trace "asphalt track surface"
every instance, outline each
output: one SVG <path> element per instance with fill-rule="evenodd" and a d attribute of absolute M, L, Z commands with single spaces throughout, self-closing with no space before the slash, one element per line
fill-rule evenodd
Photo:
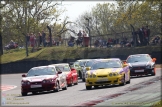
<path fill-rule="evenodd" d="M 84 105 L 87 102 L 90 102 L 96 99 L 100 99 L 105 97 L 106 96 L 116 95 L 116 97 L 112 98 L 111 97 L 111 101 L 113 98 L 114 100 L 124 95 L 117 96 L 117 94 L 124 92 L 131 91 L 133 95 L 133 89 L 131 90 L 131 88 L 140 86 L 140 84 L 148 82 L 154 80 L 160 80 L 158 83 L 149 85 L 149 83 L 144 85 L 143 87 L 145 88 L 145 93 L 147 90 L 147 86 L 150 90 L 150 87 L 153 87 L 159 91 L 159 95 L 161 89 L 159 84 L 161 84 L 161 80 L 160 81 L 161 76 L 161 69 L 158 68 L 155 76 L 151 76 L 135 77 L 131 78 L 131 83 L 124 86 L 108 86 L 96 89 L 88 90 L 85 89 L 85 83 L 80 80 L 79 81 L 78 85 L 74 85 L 70 87 L 69 86 L 67 90 L 60 90 L 60 92 L 46 92 L 40 93 L 36 95 L 32 95 L 31 93 L 28 93 L 28 96 L 21 96 L 21 81 L 22 77 L 20 76 L 23 74 L 11 74 L 1 75 L 1 100 L 1 105 L 10 106 L 78 106 L 82 106 L 80 105 L 87 106 L 89 105 Z M 96 105 L 102 106 L 106 105 L 104 103 L 109 100 L 104 100 L 106 101 L 102 101 L 102 103 L 98 102 L 95 104 L 91 104 L 94 106 L 98 106 Z M 14 86 L 10 89 L 5 90 L 5 88 L 2 89 L 3 86 Z M 145 99 L 144 95 L 143 98 L 144 99 Z M 127 99 L 128 101 L 129 103 L 129 99 Z"/>

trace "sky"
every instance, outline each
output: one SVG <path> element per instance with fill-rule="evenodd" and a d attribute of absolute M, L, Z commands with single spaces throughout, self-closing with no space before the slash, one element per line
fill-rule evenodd
<path fill-rule="evenodd" d="M 63 17 L 68 16 L 70 21 L 74 21 L 82 14 L 86 11 L 91 11 L 91 8 L 97 4 L 98 3 L 102 3 L 100 4 L 105 3 L 112 3 L 112 1 L 63 1 L 62 3 L 64 7 L 65 7 L 67 11 L 60 17 L 65 18 Z"/>
<path fill-rule="evenodd" d="M 87 11 L 91 11 L 91 8 L 95 6 L 96 6 L 97 3 L 103 4 L 104 3 L 113 3 L 113 1 L 110 1 L 106 0 L 108 1 L 63 1 L 62 4 L 63 6 L 61 7 L 66 9 L 66 10 L 61 16 L 60 18 L 63 19 L 59 21 L 61 22 L 67 15 L 69 17 L 68 20 L 69 21 L 75 22 L 77 18 L 85 12 Z M 75 29 L 75 30 L 79 31 L 81 29 L 79 28 Z M 71 32 L 69 33 L 74 36 L 76 36 Z"/>

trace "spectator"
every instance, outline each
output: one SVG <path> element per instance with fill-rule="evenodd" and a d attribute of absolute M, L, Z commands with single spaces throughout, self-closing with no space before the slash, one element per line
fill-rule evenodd
<path fill-rule="evenodd" d="M 70 39 L 73 43 L 75 39 L 72 35 Z"/>
<path fill-rule="evenodd" d="M 46 45 L 44 46 L 48 46 L 46 47 L 50 46 L 50 35 L 47 39 L 46 37 Z"/>
<path fill-rule="evenodd" d="M 10 46 L 13 46 L 14 45 L 14 41 L 12 39 L 9 43 Z"/>
<path fill-rule="evenodd" d="M 28 32 L 27 37 L 27 45 L 29 48 L 30 44 L 30 34 Z"/>
<path fill-rule="evenodd" d="M 84 30 L 82 35 L 83 37 L 83 41 L 82 44 L 84 48 L 85 46 L 85 42 L 84 37 L 87 37 L 87 35 L 85 31 Z"/>
<path fill-rule="evenodd" d="M 110 44 L 110 38 L 109 37 L 106 44 L 108 48 Z"/>
<path fill-rule="evenodd" d="M 144 31 L 144 37 L 145 45 L 149 44 L 148 43 L 148 39 L 147 30 L 145 27 L 143 31 Z"/>
<path fill-rule="evenodd" d="M 160 38 L 161 37 L 157 36 L 153 39 L 153 43 L 156 44 L 160 43 Z"/>
<path fill-rule="evenodd" d="M 98 39 L 96 39 L 94 44 L 96 48 L 97 47 L 99 46 L 99 42 Z"/>
<path fill-rule="evenodd" d="M 35 34 L 34 35 L 34 46 L 37 47 L 38 46 L 37 43 L 37 38 Z"/>
<path fill-rule="evenodd" d="M 143 37 L 144 39 L 142 29 L 138 28 L 137 34 L 138 34 L 140 42 L 140 45 L 143 45 Z"/>
<path fill-rule="evenodd" d="M 34 37 L 33 33 L 31 33 L 30 39 L 31 47 L 34 47 L 35 43 L 35 41 L 33 40 L 35 40 Z"/>
<path fill-rule="evenodd" d="M 63 44 L 62 43 L 62 39 L 63 38 L 59 37 L 59 45 Z"/>
<path fill-rule="evenodd" d="M 77 33 L 78 38 L 76 42 L 78 44 L 76 45 L 81 45 L 83 39 L 82 36 L 81 29 L 78 34 Z"/>
<path fill-rule="evenodd" d="M 146 27 L 147 39 L 147 43 L 149 46 L 150 36 L 150 30 L 147 25 Z"/>
<path fill-rule="evenodd" d="M 138 32 L 137 31 L 133 31 L 132 34 L 133 38 L 134 46 L 138 46 L 139 45 L 137 37 Z"/>
<path fill-rule="evenodd" d="M 99 46 L 102 47 L 103 47 L 103 41 L 100 37 L 99 39 Z"/>
<path fill-rule="evenodd" d="M 73 47 L 74 45 L 74 40 L 75 38 L 71 36 L 70 40 L 68 42 L 68 46 Z"/>
<path fill-rule="evenodd" d="M 42 36 L 43 46 L 46 47 L 46 35 L 44 31 L 42 31 Z"/>
<path fill-rule="evenodd" d="M 116 39 L 116 44 L 119 44 L 119 38 Z"/>
<path fill-rule="evenodd" d="M 38 46 L 41 46 L 42 42 L 42 35 L 39 31 L 38 35 L 39 39 L 39 43 Z"/>
<path fill-rule="evenodd" d="M 85 31 L 83 31 L 83 37 L 87 37 L 87 35 Z"/>

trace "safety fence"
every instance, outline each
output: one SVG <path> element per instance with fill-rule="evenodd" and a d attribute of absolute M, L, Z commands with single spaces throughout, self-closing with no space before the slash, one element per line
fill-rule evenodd
<path fill-rule="evenodd" d="M 133 41 L 133 36 L 131 31 L 126 31 L 128 32 L 111 33 L 111 34 L 100 35 L 92 36 L 94 35 L 89 36 L 92 37 L 88 39 L 92 41 L 90 42 L 89 40 L 89 47 L 91 44 L 91 47 L 96 47 L 95 44 L 96 40 L 100 40 L 101 38 L 102 42 L 102 47 L 112 47 L 114 48 L 123 47 L 127 47 L 135 46 L 135 45 L 131 45 L 131 46 L 130 45 L 130 42 Z M 68 46 L 68 42 L 70 41 L 70 37 L 69 39 L 62 39 L 62 42 L 60 42 L 60 45 L 67 46 Z M 150 36 L 150 40 L 149 42 L 150 44 L 148 45 L 152 45 L 152 42 L 155 37 L 156 36 Z M 110 39 L 114 40 L 110 42 L 109 45 L 110 46 L 107 46 L 107 43 L 109 39 Z M 139 37 L 137 35 L 137 40 L 139 44 L 140 42 Z M 128 45 L 124 44 L 123 41 L 125 41 L 125 39 L 127 43 L 129 43 Z M 74 46 L 76 45 L 76 41 L 75 40 L 75 44 Z M 156 45 L 158 45 L 157 43 Z M 137 46 L 137 43 L 136 45 Z"/>

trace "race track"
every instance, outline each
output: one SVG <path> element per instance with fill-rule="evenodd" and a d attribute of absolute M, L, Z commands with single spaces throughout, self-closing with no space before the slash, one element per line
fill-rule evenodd
<path fill-rule="evenodd" d="M 21 96 L 21 75 L 23 74 L 13 74 L 1 75 L 1 87 L 8 84 L 8 86 L 11 85 L 16 87 L 9 89 L 11 90 L 4 90 L 1 88 L 1 105 L 6 105 L 11 106 L 9 105 L 20 106 L 34 106 L 38 105 L 45 106 L 72 106 L 81 104 L 88 101 L 92 100 L 108 95 L 115 94 L 124 90 L 126 90 L 133 86 L 136 86 L 143 82 L 153 80 L 151 79 L 159 78 L 161 75 L 161 69 L 157 69 L 156 74 L 156 76 L 146 76 L 137 78 L 133 78 L 131 79 L 131 83 L 124 86 L 109 86 L 101 88 L 96 89 L 88 90 L 85 89 L 85 83 L 80 80 L 79 81 L 78 85 L 75 85 L 70 87 L 69 86 L 67 90 L 60 90 L 60 92 L 46 92 L 40 93 L 36 95 L 33 95 L 29 93 L 28 96 Z M 146 84 L 145 87 L 147 86 Z"/>

